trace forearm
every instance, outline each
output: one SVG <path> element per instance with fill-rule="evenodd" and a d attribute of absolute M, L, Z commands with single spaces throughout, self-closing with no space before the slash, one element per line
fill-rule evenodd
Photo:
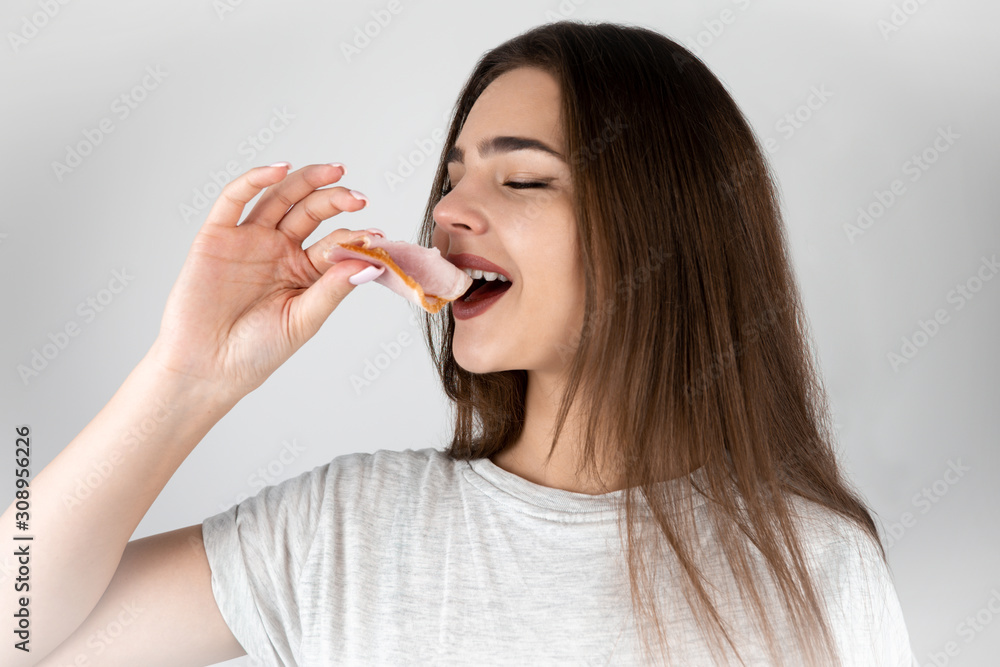
<path fill-rule="evenodd" d="M 211 428 L 235 405 L 233 400 L 223 398 L 204 385 L 192 383 L 164 371 L 147 355 L 133 370 L 108 403 L 50 464 L 35 476 L 30 485 L 30 515 L 28 531 L 16 530 L 15 505 L 9 506 L 0 519 L 5 564 L 0 605 L 0 614 L 10 622 L 19 607 L 19 597 L 30 598 L 31 654 L 35 660 L 53 650 L 84 621 L 108 587 L 133 532 L 177 468 Z M 17 558 L 12 555 L 18 547 L 30 549 L 30 589 L 16 593 Z M 32 541 L 12 540 L 14 536 L 34 536 Z M 2 652 L 10 656 L 12 639 Z"/>

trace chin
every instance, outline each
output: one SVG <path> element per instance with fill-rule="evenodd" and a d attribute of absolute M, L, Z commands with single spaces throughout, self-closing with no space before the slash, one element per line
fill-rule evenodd
<path fill-rule="evenodd" d="M 478 374 L 497 372 L 511 369 L 509 365 L 503 363 L 502 359 L 503 355 L 488 344 L 469 340 L 456 333 L 453 343 L 452 351 L 457 365 L 467 372 Z"/>
<path fill-rule="evenodd" d="M 483 374 L 500 371 L 505 369 L 492 361 L 489 357 L 479 354 L 471 353 L 462 354 L 455 350 L 454 355 L 457 365 L 467 372 L 477 374 Z"/>

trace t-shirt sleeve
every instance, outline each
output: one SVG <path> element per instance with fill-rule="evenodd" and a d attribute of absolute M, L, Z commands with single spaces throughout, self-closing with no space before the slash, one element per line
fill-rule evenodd
<path fill-rule="evenodd" d="M 276 485 L 264 488 L 257 495 L 203 521 L 202 530 L 204 544 L 211 570 L 211 587 L 222 616 L 247 654 L 267 665 L 297 665 L 293 648 L 301 645 L 300 591 L 298 585 L 304 563 L 317 530 L 327 489 L 328 474 L 331 462 Z"/>
<path fill-rule="evenodd" d="M 844 667 L 878 666 L 883 667 L 910 667 L 917 664 L 910 645 L 908 632 L 899 600 L 890 573 L 879 552 L 877 545 L 869 535 L 854 526 L 842 532 L 842 537 L 824 551 L 819 576 L 827 601 L 827 607 L 838 648 Z"/>

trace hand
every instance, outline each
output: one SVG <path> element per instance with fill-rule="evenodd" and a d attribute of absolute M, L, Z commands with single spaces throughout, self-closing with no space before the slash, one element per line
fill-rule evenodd
<path fill-rule="evenodd" d="M 243 174 L 224 187 L 198 234 L 167 301 L 159 335 L 149 354 L 162 368 L 192 382 L 208 383 L 235 402 L 257 387 L 319 330 L 320 326 L 354 287 L 347 279 L 372 265 L 356 259 L 330 263 L 323 256 L 332 245 L 361 237 L 365 232 L 338 228 L 305 250 L 300 246 L 323 220 L 343 212 L 362 209 L 366 202 L 355 198 L 345 187 L 316 189 L 337 181 L 344 175 L 341 166 L 310 165 L 288 175 L 286 166 L 258 167 Z M 243 222 L 238 222 L 247 203 L 264 188 L 268 188 Z"/>

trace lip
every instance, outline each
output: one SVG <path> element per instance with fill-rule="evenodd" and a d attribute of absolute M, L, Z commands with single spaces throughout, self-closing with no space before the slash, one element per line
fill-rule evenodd
<path fill-rule="evenodd" d="M 513 283 L 508 272 L 504 269 L 480 256 L 468 253 L 451 254 L 444 257 L 458 268 L 494 272 L 504 276 L 512 287 Z M 467 303 L 459 299 L 451 303 L 453 316 L 457 320 L 467 320 L 479 315 L 487 310 L 504 296 L 511 289 L 508 288 L 502 292 L 486 299 L 471 303 Z"/>
<path fill-rule="evenodd" d="M 503 275 L 508 281 L 513 282 L 508 272 L 502 268 L 480 256 L 468 253 L 450 254 L 444 258 L 460 269 L 470 269 L 486 271 L 497 273 Z"/>
<path fill-rule="evenodd" d="M 510 289 L 508 289 L 488 298 L 471 303 L 464 302 L 461 299 L 451 302 L 452 314 L 456 320 L 467 320 L 475 317 L 484 312 L 503 297 Z"/>

